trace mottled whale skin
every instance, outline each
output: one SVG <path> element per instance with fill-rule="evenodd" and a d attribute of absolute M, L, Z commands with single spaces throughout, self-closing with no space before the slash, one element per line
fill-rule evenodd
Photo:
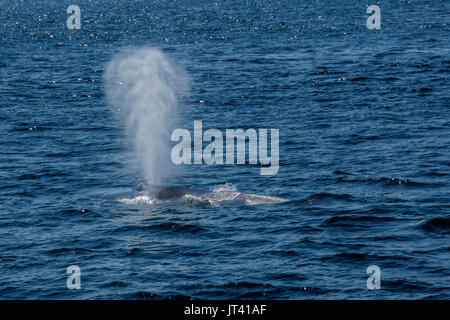
<path fill-rule="evenodd" d="M 161 186 L 157 185 L 139 184 L 135 189 L 136 192 L 149 196 L 156 198 L 156 199 L 165 201 L 176 200 L 182 199 L 187 194 L 195 196 L 200 196 L 208 192 L 205 190 L 192 189 L 179 186 Z"/>
<path fill-rule="evenodd" d="M 215 190 L 205 190 L 189 188 L 178 186 L 164 186 L 144 184 L 140 184 L 135 189 L 136 192 L 143 195 L 149 196 L 162 201 L 193 200 L 214 203 L 226 201 L 235 201 L 242 202 L 248 205 L 264 204 L 281 203 L 289 201 L 288 199 L 263 195 L 253 194 L 247 194 L 232 190 L 221 189 Z"/>

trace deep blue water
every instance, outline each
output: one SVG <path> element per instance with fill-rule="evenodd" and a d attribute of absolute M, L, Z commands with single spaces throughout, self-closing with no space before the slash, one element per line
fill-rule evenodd
<path fill-rule="evenodd" d="M 259 298 L 282 299 L 450 299 L 450 203 L 449 198 L 450 150 L 449 83 L 450 61 L 450 1 L 340 1 L 334 5 L 327 1 L 123 1 L 0 1 L 0 299 L 76 299 Z M 182 98 L 176 117 L 183 128 L 191 128 L 194 120 L 201 120 L 207 128 L 280 128 L 280 170 L 276 176 L 260 176 L 258 165 L 182 165 L 165 184 L 209 188 L 227 183 L 240 191 L 289 198 L 290 202 L 251 206 L 233 202 L 194 207 L 171 203 L 159 205 L 126 203 L 96 196 L 101 193 L 128 191 L 143 182 L 124 123 L 115 118 L 105 98 L 104 70 L 117 50 L 144 46 L 159 48 L 190 76 L 190 93 Z M 381 7 L 381 30 L 366 29 L 366 5 L 377 4 Z M 67 30 L 67 8 L 72 3 L 81 7 L 82 30 Z M 81 268 L 81 289 L 66 289 L 66 267 L 75 264 Z M 381 290 L 367 290 L 367 266 L 378 265 L 382 272 Z"/>

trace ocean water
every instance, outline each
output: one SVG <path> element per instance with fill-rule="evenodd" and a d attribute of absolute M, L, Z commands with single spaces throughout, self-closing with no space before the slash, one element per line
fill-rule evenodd
<path fill-rule="evenodd" d="M 322 0 L 288 1 L 75 1 L 0 1 L 0 299 L 260 299 L 450 299 L 450 212 L 449 190 L 450 158 L 449 76 L 450 68 L 450 1 L 341 1 L 332 4 Z M 288 202 L 254 205 L 231 201 L 193 202 L 154 201 L 145 197 L 132 196 L 123 201 L 116 195 L 133 193 L 140 184 L 147 182 L 135 150 L 129 128 L 116 114 L 107 96 L 105 74 L 110 61 L 125 47 L 129 54 L 143 48 L 160 52 L 180 71 L 174 78 L 186 77 L 189 89 L 173 87 L 178 102 L 168 115 L 178 127 L 192 130 L 194 120 L 202 120 L 204 128 L 279 128 L 280 166 L 277 175 L 261 176 L 259 165 L 182 165 L 169 167 L 170 176 L 162 181 L 164 185 L 213 190 L 224 190 L 286 198 Z M 366 27 L 366 6 L 374 3 L 381 7 L 381 30 L 371 30 Z M 68 30 L 66 8 L 73 3 L 81 8 L 81 30 Z M 366 269 L 373 264 L 381 269 L 381 290 L 368 290 Z M 67 289 L 68 265 L 78 265 L 81 271 L 81 289 Z M 149 157 L 159 150 L 151 143 Z M 159 164 L 150 173 L 159 174 Z M 142 102 L 154 101 L 150 94 Z M 153 129 L 157 121 L 143 127 Z"/>

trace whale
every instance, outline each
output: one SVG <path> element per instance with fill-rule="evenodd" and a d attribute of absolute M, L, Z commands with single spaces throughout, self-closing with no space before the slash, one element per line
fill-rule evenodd
<path fill-rule="evenodd" d="M 166 186 L 143 184 L 141 184 L 135 187 L 135 191 L 141 194 L 152 197 L 156 199 L 164 201 L 168 201 L 179 200 L 187 195 L 196 196 L 201 196 L 207 193 L 207 190 L 194 189 L 178 186 Z"/>
<path fill-rule="evenodd" d="M 248 205 L 273 204 L 286 202 L 291 200 L 283 198 L 259 194 L 243 193 L 232 188 L 225 188 L 199 189 L 181 186 L 167 186 L 142 183 L 136 186 L 133 190 L 116 194 L 108 194 L 105 198 L 117 200 L 128 203 L 137 203 L 141 202 L 154 203 L 183 203 L 189 207 L 205 204 L 214 205 L 224 202 L 233 202 Z"/>

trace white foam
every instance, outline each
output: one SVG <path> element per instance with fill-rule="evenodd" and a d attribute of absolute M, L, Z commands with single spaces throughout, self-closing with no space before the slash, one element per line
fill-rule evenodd
<path fill-rule="evenodd" d="M 118 201 L 129 205 L 144 204 L 149 205 L 157 203 L 157 201 L 156 199 L 143 195 L 141 195 L 134 198 L 128 198 L 118 199 Z"/>
<path fill-rule="evenodd" d="M 235 185 L 227 182 L 227 183 L 222 184 L 213 186 L 210 190 L 213 192 L 217 193 L 219 192 L 228 191 L 233 192 L 237 192 L 237 189 Z"/>

